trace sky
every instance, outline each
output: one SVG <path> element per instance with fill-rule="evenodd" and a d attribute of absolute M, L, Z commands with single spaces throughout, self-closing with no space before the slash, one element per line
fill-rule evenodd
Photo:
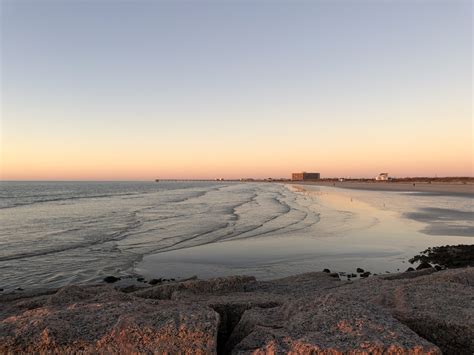
<path fill-rule="evenodd" d="M 4 180 L 146 180 L 158 178 L 198 178 L 289 177 L 292 171 L 317 171 L 324 177 L 371 177 L 381 172 L 396 176 L 473 176 L 472 65 L 472 2 L 468 0 L 384 0 L 242 1 L 56 0 L 1 0 L 1 65 L 0 178 Z"/>

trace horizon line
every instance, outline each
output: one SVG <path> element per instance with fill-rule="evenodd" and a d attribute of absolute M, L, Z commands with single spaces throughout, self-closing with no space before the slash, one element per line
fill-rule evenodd
<path fill-rule="evenodd" d="M 256 181 L 266 181 L 270 180 L 293 181 L 290 177 L 276 177 L 258 178 L 254 177 L 236 178 L 186 178 L 182 177 L 180 178 L 169 178 L 137 179 L 0 179 L 0 182 L 153 182 L 166 181 L 170 182 L 177 181 L 175 182 L 184 181 L 237 181 L 247 182 Z M 472 174 L 471 176 L 415 176 L 391 177 L 394 179 L 466 179 L 474 178 Z M 332 177 L 323 177 L 317 180 L 325 180 L 342 178 L 346 180 L 374 180 L 374 177 L 348 177 L 334 176 Z"/>

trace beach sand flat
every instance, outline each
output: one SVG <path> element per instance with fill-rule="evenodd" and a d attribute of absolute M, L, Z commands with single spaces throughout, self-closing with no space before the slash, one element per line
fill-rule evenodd
<path fill-rule="evenodd" d="M 391 191 L 421 192 L 445 195 L 454 195 L 474 197 L 474 183 L 442 183 L 432 182 L 431 184 L 426 182 L 392 182 L 388 181 L 360 182 L 346 181 L 342 182 L 324 181 L 312 181 L 310 182 L 291 182 L 291 184 L 302 185 L 332 186 L 340 188 L 368 190 Z"/>

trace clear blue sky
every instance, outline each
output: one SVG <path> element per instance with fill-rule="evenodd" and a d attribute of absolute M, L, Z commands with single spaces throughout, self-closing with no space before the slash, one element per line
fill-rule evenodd
<path fill-rule="evenodd" d="M 387 170 L 397 175 L 472 175 L 472 1 L 352 1 L 84 1 L 2 0 L 2 173 L 4 178 L 19 179 L 34 178 L 147 179 L 153 176 L 213 177 L 218 174 L 229 177 L 252 176 L 286 176 L 293 170 L 320 170 L 325 176 L 348 175 L 368 176 Z"/>

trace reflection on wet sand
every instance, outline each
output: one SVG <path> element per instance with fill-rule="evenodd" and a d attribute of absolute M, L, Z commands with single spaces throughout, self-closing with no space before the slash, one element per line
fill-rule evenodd
<path fill-rule="evenodd" d="M 197 275 L 204 278 L 223 275 L 242 274 L 254 275 L 262 279 L 266 279 L 326 268 L 339 271 L 353 272 L 356 266 L 379 273 L 403 270 L 408 267 L 407 260 L 417 252 L 434 245 L 470 243 L 471 239 L 449 227 L 449 233 L 432 235 L 426 234 L 427 220 L 418 219 L 406 213 L 428 213 L 425 206 L 438 206 L 428 218 L 433 218 L 447 206 L 456 206 L 460 209 L 450 214 L 450 224 L 439 222 L 438 230 L 453 223 L 463 224 L 472 229 L 472 222 L 469 199 L 451 196 L 411 195 L 393 192 L 345 190 L 327 187 L 288 185 L 289 192 L 295 195 L 294 201 L 290 204 L 292 208 L 303 210 L 309 215 L 318 215 L 319 222 L 307 224 L 301 228 L 292 230 L 285 228 L 243 239 L 225 240 L 195 247 L 147 256 L 136 266 L 136 271 L 150 277 L 164 275 L 182 277 Z"/>

